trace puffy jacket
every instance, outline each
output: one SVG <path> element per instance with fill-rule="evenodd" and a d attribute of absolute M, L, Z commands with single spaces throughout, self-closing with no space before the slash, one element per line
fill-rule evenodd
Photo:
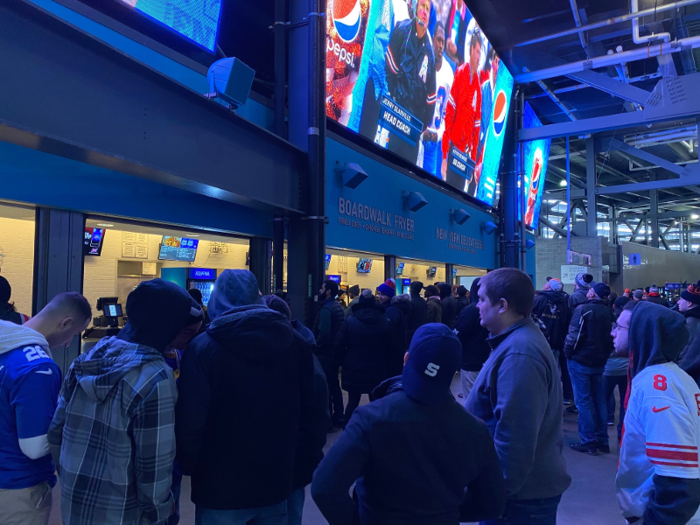
<path fill-rule="evenodd" d="M 317 356 L 332 356 L 336 336 L 345 318 L 345 311 L 341 305 L 334 299 L 327 299 L 322 305 L 319 313 L 315 321 L 313 332 L 317 342 L 315 352 Z M 324 309 L 330 313 L 330 331 L 326 334 L 321 334 L 319 328 L 320 320 Z"/>
<path fill-rule="evenodd" d="M 564 345 L 569 326 L 571 314 L 568 304 L 568 296 L 565 292 L 545 291 L 537 292 L 534 302 L 533 313 L 546 326 L 550 344 L 553 350 L 562 350 Z"/>
<path fill-rule="evenodd" d="M 442 307 L 440 299 L 436 297 L 432 297 L 426 300 L 427 306 L 427 323 L 442 323 Z"/>
<path fill-rule="evenodd" d="M 345 320 L 338 333 L 336 339 L 335 352 L 339 362 L 342 366 L 342 388 L 347 391 L 358 391 L 362 393 L 369 393 L 384 380 L 388 378 L 391 358 L 396 355 L 396 343 L 394 329 L 390 320 L 380 306 L 374 305 L 362 308 L 355 307 L 354 315 Z"/>
<path fill-rule="evenodd" d="M 411 302 L 412 306 L 411 313 L 408 320 L 408 337 L 409 345 L 413 335 L 419 327 L 427 323 L 428 307 L 425 299 L 418 294 L 413 294 L 411 297 Z"/>
<path fill-rule="evenodd" d="M 401 376 L 385 382 L 375 391 L 376 401 L 358 408 L 345 430 L 315 473 L 311 490 L 314 500 L 330 525 L 456 525 L 460 522 L 471 522 L 495 518 L 502 513 L 505 503 L 505 493 L 501 467 L 489 432 L 482 421 L 470 415 L 449 395 L 442 404 L 429 406 L 415 401 L 404 392 L 401 385 Z M 349 495 L 350 486 L 356 482 L 357 505 Z"/>
<path fill-rule="evenodd" d="M 613 341 L 611 333 L 613 316 L 605 301 L 598 299 L 591 299 L 576 308 L 572 316 L 564 347 L 564 352 L 567 358 L 572 359 L 586 366 L 595 368 L 604 367 L 613 349 Z"/>
<path fill-rule="evenodd" d="M 584 303 L 588 300 L 587 295 L 590 289 L 578 288 L 569 297 L 569 307 L 573 315 L 574 309 L 579 305 Z"/>
<path fill-rule="evenodd" d="M 183 473 L 192 476 L 192 502 L 206 508 L 226 510 L 245 509 L 274 505 L 287 499 L 294 488 L 295 460 L 299 436 L 301 405 L 305 405 L 300 393 L 300 358 L 304 345 L 286 317 L 259 303 L 245 306 L 235 306 L 224 314 L 217 315 L 206 332 L 196 337 L 188 346 L 182 358 L 176 424 L 178 461 Z"/>

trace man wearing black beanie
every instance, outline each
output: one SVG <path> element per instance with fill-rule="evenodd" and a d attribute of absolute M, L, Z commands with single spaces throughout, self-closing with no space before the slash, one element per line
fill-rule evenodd
<path fill-rule="evenodd" d="M 484 423 L 466 412 L 455 400 L 449 387 L 461 360 L 461 343 L 444 324 L 426 324 L 416 331 L 407 354 L 402 376 L 387 380 L 374 390 L 376 401 L 358 408 L 341 436 L 318 467 L 311 488 L 313 498 L 330 525 L 396 525 L 410 523 L 429 523 L 433 525 L 454 525 L 499 517 L 505 506 L 505 485 L 500 464 L 489 431 Z M 349 494 L 350 486 L 356 482 L 357 506 Z"/>
<path fill-rule="evenodd" d="M 89 352 L 78 357 L 70 367 L 48 437 L 61 482 L 61 508 L 63 522 L 77 525 L 131 523 L 164 523 L 174 509 L 170 490 L 175 452 L 175 408 L 177 389 L 172 371 L 163 358 L 163 353 L 193 319 L 203 317 L 201 308 L 184 289 L 160 278 L 140 284 L 127 298 L 127 324 L 116 337 L 104 338 Z"/>

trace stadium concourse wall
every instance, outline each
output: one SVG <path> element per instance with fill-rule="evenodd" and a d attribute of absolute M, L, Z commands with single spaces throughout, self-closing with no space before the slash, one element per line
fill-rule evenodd
<path fill-rule="evenodd" d="M 700 255 L 692 253 L 686 253 L 651 247 L 635 243 L 621 242 L 622 251 L 623 275 L 624 287 L 630 289 L 647 287 L 654 283 L 662 287 L 667 283 L 697 282 L 700 277 Z M 629 254 L 641 254 L 641 265 L 629 265 Z"/>

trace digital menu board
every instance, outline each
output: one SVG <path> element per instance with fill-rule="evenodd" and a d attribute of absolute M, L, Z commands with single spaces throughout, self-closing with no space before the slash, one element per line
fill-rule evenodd
<path fill-rule="evenodd" d="M 185 37 L 212 52 L 215 50 L 221 10 L 222 0 L 115 0 L 130 6 L 161 23 Z"/>
<path fill-rule="evenodd" d="M 458 189 L 490 206 L 493 202 L 514 80 L 495 52 L 464 3 L 458 0 L 418 0 L 414 2 L 391 0 L 327 0 L 327 35 L 326 112 L 329 118 L 413 163 Z"/>
<path fill-rule="evenodd" d="M 85 227 L 83 250 L 84 255 L 95 256 L 100 256 L 101 254 L 105 232 L 105 228 L 99 228 Z"/>
<path fill-rule="evenodd" d="M 159 260 L 188 262 L 194 262 L 198 246 L 198 240 L 169 236 L 163 236 L 159 254 Z"/>
<path fill-rule="evenodd" d="M 539 217 L 543 195 L 547 166 L 551 144 L 551 139 L 543 139 L 522 143 L 524 163 L 525 183 L 527 190 L 527 198 L 525 220 L 526 227 L 534 229 L 538 228 Z M 529 103 L 525 103 L 523 116 L 525 128 L 541 127 L 542 123 L 536 115 Z M 522 156 L 518 155 L 518 163 Z M 519 172 L 524 171 L 519 168 Z M 519 217 L 523 216 L 519 212 Z"/>

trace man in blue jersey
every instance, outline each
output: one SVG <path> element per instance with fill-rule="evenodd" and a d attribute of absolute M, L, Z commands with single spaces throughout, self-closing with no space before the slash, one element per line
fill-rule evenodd
<path fill-rule="evenodd" d="M 56 480 L 47 440 L 47 432 L 57 404 L 61 381 L 61 370 L 51 356 L 50 350 L 67 347 L 76 335 L 85 330 L 91 318 L 91 306 L 81 294 L 71 292 L 58 295 L 34 317 L 20 326 L 0 320 L 0 522 L 4 525 L 47 525 L 51 509 L 51 492 Z"/>

